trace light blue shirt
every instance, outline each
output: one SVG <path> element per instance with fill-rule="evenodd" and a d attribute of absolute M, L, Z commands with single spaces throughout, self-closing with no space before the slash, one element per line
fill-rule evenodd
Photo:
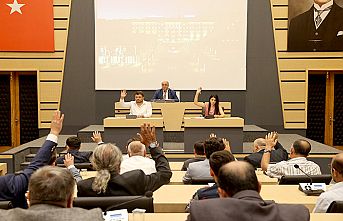
<path fill-rule="evenodd" d="M 326 213 L 327 210 L 330 205 L 333 201 L 343 201 L 343 181 L 333 185 L 330 189 L 320 195 L 317 200 L 315 207 L 313 211 L 315 213 Z"/>

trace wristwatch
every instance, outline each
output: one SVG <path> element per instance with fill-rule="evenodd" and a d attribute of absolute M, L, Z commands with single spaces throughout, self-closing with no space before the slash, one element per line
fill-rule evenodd
<path fill-rule="evenodd" d="M 264 153 L 271 153 L 273 151 L 269 150 L 264 150 Z"/>
<path fill-rule="evenodd" d="M 158 142 L 156 141 L 152 143 L 150 143 L 149 147 L 152 148 L 156 148 L 158 146 Z"/>

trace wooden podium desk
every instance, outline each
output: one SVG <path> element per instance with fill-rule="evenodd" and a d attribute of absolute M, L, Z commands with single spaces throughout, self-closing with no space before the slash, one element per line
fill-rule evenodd
<path fill-rule="evenodd" d="M 200 188 L 204 187 L 206 185 L 164 185 L 153 193 L 154 201 L 154 206 L 155 212 L 175 212 L 182 213 L 192 197 L 193 194 Z M 298 185 L 262 185 L 261 195 L 263 199 L 268 200 L 273 200 L 277 203 L 290 204 L 302 204 L 306 206 L 311 212 L 315 205 L 318 196 L 306 196 L 305 194 L 298 190 Z"/>
<path fill-rule="evenodd" d="M 187 153 L 193 153 L 193 146 L 195 142 L 206 139 L 210 133 L 216 133 L 217 137 L 226 138 L 230 141 L 230 144 L 232 153 L 243 153 L 243 135 L 244 119 L 239 117 L 216 118 L 212 119 L 205 119 L 201 117 L 192 117 L 194 118 L 184 117 L 184 141 L 185 145 L 184 152 Z"/>
<path fill-rule="evenodd" d="M 146 213 L 145 216 L 145 220 L 148 221 L 184 221 L 187 219 L 188 213 Z M 343 220 L 343 214 L 341 213 L 335 213 L 337 214 L 331 213 L 310 213 L 310 221 L 339 221 Z M 133 221 L 133 217 L 131 212 L 129 215 L 129 221 Z M 215 217 L 213 217 L 213 220 L 215 220 Z"/>
<path fill-rule="evenodd" d="M 114 143 L 120 148 L 123 153 L 127 152 L 125 147 L 127 143 L 128 139 L 138 136 L 136 134 L 140 132 L 140 126 L 145 123 L 149 123 L 155 126 L 156 130 L 156 134 L 157 140 L 160 144 L 163 144 L 163 118 L 145 118 L 127 119 L 124 117 L 108 117 L 104 119 L 104 141 Z"/>
<path fill-rule="evenodd" d="M 173 103 L 165 102 L 151 102 L 153 110 L 153 117 L 155 112 L 159 113 L 160 109 L 163 117 L 164 123 L 164 130 L 168 132 L 171 131 L 183 131 L 182 125 L 183 117 L 186 116 L 201 116 L 202 112 L 202 108 L 197 106 L 192 102 L 171 102 Z M 115 112 L 116 116 L 124 115 L 129 113 L 129 108 L 123 108 L 119 102 L 115 102 Z M 224 109 L 224 111 L 227 116 L 231 116 L 231 102 L 220 102 L 220 104 Z"/>
<path fill-rule="evenodd" d="M 187 219 L 188 213 L 146 213 L 145 216 L 145 220 L 150 221 L 184 221 Z M 343 214 L 341 213 L 310 213 L 310 221 L 339 221 L 343 220 Z M 129 215 L 129 221 L 133 221 L 133 217 L 131 212 Z M 213 220 L 215 220 L 215 217 L 213 217 Z"/>

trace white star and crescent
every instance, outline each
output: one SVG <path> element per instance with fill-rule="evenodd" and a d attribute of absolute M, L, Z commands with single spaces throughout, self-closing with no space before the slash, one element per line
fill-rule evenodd
<path fill-rule="evenodd" d="M 21 14 L 22 14 L 21 10 L 21 6 L 22 7 L 26 4 L 20 4 L 16 1 L 18 0 L 13 0 L 13 4 L 7 4 L 11 9 L 10 14 L 15 13 L 13 12 L 17 12 Z"/>

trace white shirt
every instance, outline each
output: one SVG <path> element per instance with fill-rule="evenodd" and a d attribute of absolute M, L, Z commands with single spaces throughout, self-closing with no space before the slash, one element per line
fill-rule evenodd
<path fill-rule="evenodd" d="M 322 10 L 323 10 L 333 5 L 333 1 L 333 0 L 326 3 L 321 6 L 317 5 L 319 4 L 314 3 L 314 8 L 317 9 L 316 11 L 315 9 L 314 12 L 314 24 L 317 16 L 318 16 L 318 12 L 317 10 Z M 331 10 L 327 10 L 323 11 L 320 15 L 320 16 L 322 20 L 322 22 L 316 27 L 317 29 L 324 20 Z"/>
<path fill-rule="evenodd" d="M 139 107 L 135 101 L 125 102 L 122 100 L 120 100 L 120 103 L 122 107 L 130 107 L 130 114 L 133 115 L 142 115 L 145 117 L 151 117 L 152 115 L 152 107 L 150 102 L 144 101 L 143 102 Z"/>
<path fill-rule="evenodd" d="M 333 201 L 343 201 L 343 181 L 333 185 L 330 189 L 320 195 L 317 200 L 315 207 L 313 211 L 315 213 L 326 213 L 327 210 L 330 205 Z"/>
<path fill-rule="evenodd" d="M 155 161 L 149 158 L 148 158 L 141 156 L 132 156 L 127 159 L 123 160 L 120 167 L 120 174 L 122 174 L 126 172 L 139 169 L 141 170 L 147 175 L 151 174 L 156 172 Z"/>
<path fill-rule="evenodd" d="M 303 175 L 305 174 L 298 169 L 294 167 L 295 164 L 299 165 L 300 168 L 306 173 L 310 175 L 321 175 L 320 167 L 315 163 L 311 161 L 309 161 L 304 157 L 297 157 L 286 161 L 282 161 L 278 163 L 274 164 L 269 164 L 266 173 L 268 176 L 275 177 L 279 178 L 284 175 Z"/>
<path fill-rule="evenodd" d="M 162 94 L 163 98 L 165 94 L 165 99 L 168 100 L 169 98 L 169 90 L 168 88 L 166 92 L 165 93 L 162 89 Z"/>

